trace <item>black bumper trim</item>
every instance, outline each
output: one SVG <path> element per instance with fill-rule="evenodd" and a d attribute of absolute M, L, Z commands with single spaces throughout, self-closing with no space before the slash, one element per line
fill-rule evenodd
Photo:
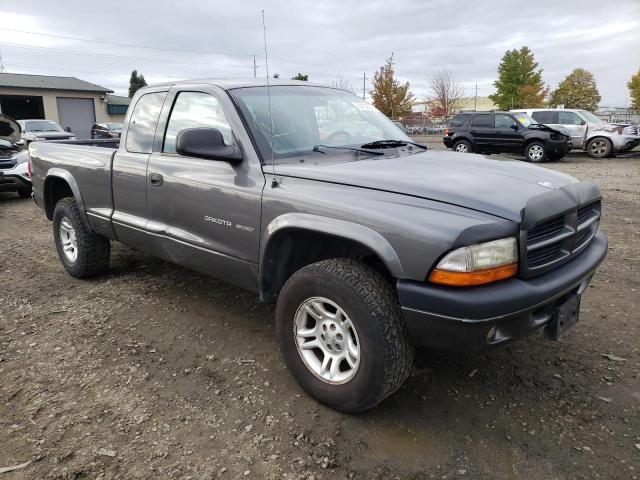
<path fill-rule="evenodd" d="M 397 283 L 398 293 L 406 324 L 416 345 L 425 345 L 459 351 L 476 351 L 522 337 L 551 321 L 556 305 L 568 294 L 584 290 L 597 266 L 602 262 L 607 252 L 607 241 L 604 235 L 598 232 L 588 248 L 568 263 L 548 273 L 528 280 L 511 279 L 484 286 L 464 288 L 444 287 L 424 283 L 402 280 Z"/>

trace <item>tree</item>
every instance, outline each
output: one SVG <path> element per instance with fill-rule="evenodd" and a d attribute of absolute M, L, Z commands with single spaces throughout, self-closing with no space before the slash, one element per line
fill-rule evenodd
<path fill-rule="evenodd" d="M 298 73 L 296 76 L 292 77 L 292 80 L 295 80 L 308 81 L 308 74 L 304 74 Z"/>
<path fill-rule="evenodd" d="M 549 106 L 554 107 L 563 103 L 566 108 L 576 108 L 591 111 L 595 111 L 601 99 L 596 82 L 592 73 L 582 68 L 575 69 L 560 82 L 558 86 L 551 94 L 549 101 Z"/>
<path fill-rule="evenodd" d="M 394 78 L 393 57 L 393 52 L 391 55 L 374 75 L 373 82 L 373 88 L 370 92 L 373 101 L 373 105 L 384 114 L 390 117 L 397 117 L 402 116 L 411 112 L 413 98 L 413 94 L 409 91 L 410 86 L 409 82 L 402 84 Z"/>
<path fill-rule="evenodd" d="M 129 98 L 132 98 L 137 90 L 143 87 L 147 86 L 147 82 L 142 74 L 138 75 L 137 70 L 132 70 L 130 78 L 129 93 L 128 91 Z"/>
<path fill-rule="evenodd" d="M 327 83 L 328 86 L 353 93 L 355 92 L 355 90 L 347 77 L 338 76 Z"/>
<path fill-rule="evenodd" d="M 637 73 L 631 77 L 630 81 L 627 84 L 630 93 L 632 104 L 631 108 L 636 110 L 640 110 L 640 68 Z"/>
<path fill-rule="evenodd" d="M 440 70 L 429 77 L 428 87 L 429 97 L 431 101 L 431 106 L 429 112 L 432 116 L 436 116 L 437 112 L 437 118 L 442 118 L 447 121 L 462 108 L 463 104 L 464 90 L 461 84 L 455 80 L 454 76 L 448 70 Z"/>
<path fill-rule="evenodd" d="M 494 83 L 497 92 L 489 97 L 500 109 L 507 110 L 513 108 L 532 108 L 544 106 L 545 101 L 548 91 L 542 80 L 542 69 L 538 69 L 538 64 L 535 60 L 532 51 L 524 45 L 523 48 L 505 51 L 498 69 L 498 78 Z"/>

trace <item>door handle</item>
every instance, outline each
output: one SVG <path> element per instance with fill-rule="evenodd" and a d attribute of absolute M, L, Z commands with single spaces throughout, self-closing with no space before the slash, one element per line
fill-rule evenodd
<path fill-rule="evenodd" d="M 161 174 L 153 173 L 149 175 L 149 180 L 151 185 L 154 186 L 161 186 L 163 183 L 163 178 Z"/>

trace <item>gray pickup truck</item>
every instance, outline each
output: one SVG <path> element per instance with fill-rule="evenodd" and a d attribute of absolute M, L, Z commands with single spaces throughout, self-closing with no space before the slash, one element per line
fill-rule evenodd
<path fill-rule="evenodd" d="M 60 260 L 70 274 L 80 278 L 102 274 L 108 266 L 112 239 L 258 293 L 263 301 L 276 303 L 276 337 L 285 362 L 301 386 L 321 402 L 343 412 L 368 410 L 398 389 L 409 375 L 416 344 L 473 353 L 506 343 L 542 328 L 547 337 L 555 340 L 578 321 L 580 297 L 607 251 L 607 239 L 598 231 L 602 197 L 596 185 L 535 166 L 455 152 L 431 151 L 415 143 L 375 108 L 350 93 L 305 82 L 274 82 L 206 80 L 166 84 L 142 89 L 133 97 L 120 140 L 98 142 L 33 142 L 30 147 L 34 199 L 53 223 L 53 233 Z"/>

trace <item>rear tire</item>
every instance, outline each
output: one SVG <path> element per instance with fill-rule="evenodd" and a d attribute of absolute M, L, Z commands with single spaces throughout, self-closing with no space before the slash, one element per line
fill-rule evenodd
<path fill-rule="evenodd" d="M 110 258 L 110 239 L 92 232 L 82 219 L 80 211 L 74 198 L 68 197 L 60 200 L 55 207 L 53 217 L 53 233 L 58 254 L 63 265 L 69 274 L 77 278 L 85 278 L 99 275 L 108 269 Z"/>
<path fill-rule="evenodd" d="M 525 149 L 525 156 L 528 161 L 534 163 L 542 163 L 548 159 L 546 148 L 543 142 L 535 141 L 528 144 Z"/>
<path fill-rule="evenodd" d="M 604 137 L 595 137 L 588 142 L 587 147 L 587 154 L 593 158 L 604 158 L 608 157 L 612 154 L 613 150 L 612 141 Z"/>
<path fill-rule="evenodd" d="M 372 268 L 352 259 L 331 259 L 303 267 L 289 278 L 279 295 L 276 310 L 276 330 L 278 342 L 285 362 L 300 385 L 318 401 L 334 409 L 348 413 L 361 412 L 372 408 L 400 388 L 410 373 L 413 360 L 413 350 L 394 289 L 382 276 Z"/>
<path fill-rule="evenodd" d="M 471 144 L 468 140 L 457 140 L 453 145 L 453 150 L 460 153 L 471 153 L 473 152 L 473 148 Z"/>

